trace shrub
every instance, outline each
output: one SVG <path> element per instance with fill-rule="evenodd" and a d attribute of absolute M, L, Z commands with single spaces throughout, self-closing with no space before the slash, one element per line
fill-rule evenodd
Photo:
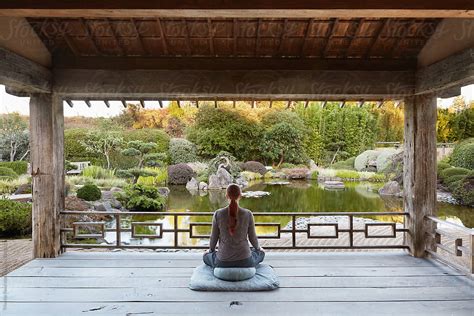
<path fill-rule="evenodd" d="M 24 161 L 14 161 L 12 162 L 0 162 L 0 167 L 6 167 L 11 169 L 18 175 L 26 174 L 27 172 L 28 166 L 28 162 Z"/>
<path fill-rule="evenodd" d="M 133 141 L 151 142 L 156 143 L 156 152 L 168 152 L 170 141 L 170 137 L 163 130 L 157 129 L 151 129 L 140 129 L 128 130 L 123 133 L 124 141 L 128 143 L 128 142 Z"/>
<path fill-rule="evenodd" d="M 77 191 L 77 197 L 78 197 L 87 201 L 96 201 L 100 199 L 101 197 L 101 192 L 99 188 L 95 185 L 90 183 L 87 183 Z"/>
<path fill-rule="evenodd" d="M 438 177 L 439 177 L 442 171 L 446 169 L 451 167 L 448 163 L 442 162 L 438 162 L 437 165 L 437 173 Z"/>
<path fill-rule="evenodd" d="M 89 166 L 84 169 L 82 173 L 83 176 L 88 177 L 95 179 L 110 179 L 115 177 L 115 171 L 111 169 L 106 169 L 99 166 Z"/>
<path fill-rule="evenodd" d="M 65 159 L 72 162 L 79 161 L 89 161 L 93 164 L 97 165 L 101 165 L 105 163 L 105 159 L 97 153 L 92 153 L 86 150 L 86 147 L 84 146 L 84 142 L 87 138 L 90 130 L 86 128 L 75 128 L 65 130 L 64 135 L 64 151 Z"/>
<path fill-rule="evenodd" d="M 458 174 L 456 175 L 455 175 L 445 178 L 443 182 L 447 185 L 451 184 L 453 182 L 460 181 L 458 180 L 463 180 L 466 176 L 467 175 Z"/>
<path fill-rule="evenodd" d="M 440 174 L 440 176 L 443 181 L 447 178 L 456 175 L 467 175 L 471 172 L 470 171 L 469 169 L 462 168 L 458 168 L 452 167 L 454 168 L 448 168 L 443 170 Z"/>
<path fill-rule="evenodd" d="M 145 171 L 149 171 L 154 173 L 154 175 L 146 176 L 139 176 L 137 182 L 137 184 L 147 185 L 151 185 L 155 186 L 165 184 L 167 180 L 167 168 L 165 167 L 155 167 L 153 168 L 145 168 Z"/>
<path fill-rule="evenodd" d="M 31 204 L 14 201 L 4 199 L 0 201 L 0 237 L 18 237 L 27 235 L 31 234 L 32 226 L 32 211 Z"/>
<path fill-rule="evenodd" d="M 250 181 L 260 179 L 264 177 L 259 173 L 248 171 L 244 171 L 240 173 L 240 176 L 247 181 Z"/>
<path fill-rule="evenodd" d="M 280 169 L 288 169 L 295 168 L 296 166 L 295 164 L 289 163 L 283 163 L 280 165 Z"/>
<path fill-rule="evenodd" d="M 451 164 L 456 167 L 465 168 L 469 169 L 474 170 L 474 138 L 470 138 L 456 145 L 451 156 Z"/>
<path fill-rule="evenodd" d="M 317 180 L 319 175 L 319 172 L 318 171 L 315 171 L 311 172 L 310 178 L 314 180 Z"/>
<path fill-rule="evenodd" d="M 18 174 L 10 168 L 6 167 L 0 167 L 0 179 L 9 180 L 13 180 L 18 178 Z"/>
<path fill-rule="evenodd" d="M 116 187 L 123 187 L 127 185 L 127 183 L 125 179 L 116 178 L 106 179 L 94 179 L 86 177 L 80 176 L 69 176 L 65 179 L 72 185 L 83 185 L 92 183 L 99 187 L 107 188 Z"/>
<path fill-rule="evenodd" d="M 167 200 L 161 195 L 156 187 L 138 184 L 134 184 L 129 186 L 125 188 L 124 192 L 116 192 L 116 198 L 128 209 L 134 211 L 141 211 L 146 212 L 159 211 L 163 209 Z"/>
<path fill-rule="evenodd" d="M 333 169 L 338 169 L 351 170 L 355 170 L 354 166 L 355 158 L 357 157 L 352 157 L 345 160 L 341 161 L 335 163 L 330 166 Z"/>
<path fill-rule="evenodd" d="M 185 139 L 181 138 L 171 138 L 169 146 L 169 155 L 171 164 L 186 163 L 197 161 L 196 145 L 189 141 Z"/>
<path fill-rule="evenodd" d="M 259 162 L 255 161 L 248 161 L 242 164 L 242 169 L 246 171 L 250 171 L 255 173 L 259 173 L 262 175 L 264 175 L 267 171 L 267 170 L 263 164 Z"/>
<path fill-rule="evenodd" d="M 357 171 L 349 170 L 336 170 L 336 177 L 338 177 L 342 179 L 359 179 L 360 177 L 359 173 Z"/>
<path fill-rule="evenodd" d="M 378 182 L 382 182 L 387 180 L 387 176 L 383 173 L 376 173 L 372 175 L 369 179 L 371 181 Z"/>
<path fill-rule="evenodd" d="M 470 206 L 474 206 L 474 175 L 471 175 L 466 177 L 462 180 L 460 180 L 458 186 L 454 189 L 453 193 L 453 197 L 455 198 L 462 204 Z"/>
<path fill-rule="evenodd" d="M 183 163 L 180 164 L 172 165 L 168 167 L 168 182 L 171 184 L 175 184 L 179 185 L 186 184 L 191 178 L 195 176 L 195 174 L 193 170 L 187 164 Z"/>

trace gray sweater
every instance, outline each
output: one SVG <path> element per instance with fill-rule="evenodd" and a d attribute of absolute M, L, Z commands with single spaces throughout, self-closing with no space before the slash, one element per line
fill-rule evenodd
<path fill-rule="evenodd" d="M 237 215 L 237 226 L 234 234 L 232 237 L 228 230 L 228 207 L 217 210 L 214 214 L 212 224 L 212 230 L 210 240 L 210 250 L 214 252 L 218 241 L 219 241 L 219 251 L 217 251 L 217 258 L 221 261 L 235 261 L 245 259 L 250 257 L 251 253 L 248 241 L 249 241 L 255 249 L 259 249 L 259 245 L 255 229 L 254 218 L 252 213 L 250 210 L 239 207 Z"/>

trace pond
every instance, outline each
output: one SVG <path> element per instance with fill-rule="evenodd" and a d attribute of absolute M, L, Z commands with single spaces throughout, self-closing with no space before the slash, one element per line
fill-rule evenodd
<path fill-rule="evenodd" d="M 258 198 L 242 198 L 240 205 L 255 212 L 299 212 L 303 213 L 308 212 L 368 212 L 365 218 L 389 222 L 403 223 L 403 216 L 378 216 L 370 215 L 371 212 L 403 212 L 402 199 L 398 198 L 381 197 L 376 191 L 383 184 L 346 182 L 344 190 L 326 190 L 316 181 L 290 181 L 285 185 L 277 185 L 272 182 L 261 182 L 251 183 L 244 191 L 265 191 L 271 194 Z M 208 244 L 208 239 L 199 237 L 210 233 L 210 218 L 206 216 L 193 216 L 192 212 L 212 212 L 227 205 L 225 190 L 203 192 L 192 194 L 183 186 L 171 186 L 167 207 L 168 212 L 190 212 L 189 216 L 178 216 L 178 227 L 184 229 L 190 228 L 189 223 L 200 223 L 204 226 L 195 226 L 192 230 L 195 237 L 191 238 L 188 233 L 184 232 L 179 233 L 179 244 L 187 246 L 202 246 Z M 458 223 L 470 228 L 474 228 L 474 209 L 445 203 L 438 203 L 438 217 Z M 132 238 L 130 233 L 123 233 L 122 241 L 132 245 L 143 245 L 164 246 L 173 244 L 173 234 L 163 234 L 162 238 L 157 239 L 145 238 Z M 149 215 L 134 215 L 128 218 L 124 218 L 123 223 L 127 226 L 131 222 L 150 222 L 161 223 L 164 229 L 170 229 L 174 226 L 172 217 L 164 217 L 157 215 L 151 214 Z M 290 222 L 290 216 L 261 216 L 255 220 L 259 223 L 273 223 L 280 224 L 282 228 Z M 257 226 L 258 235 L 275 235 L 275 226 Z M 152 226 L 143 226 L 137 232 L 141 234 L 152 235 L 158 232 L 157 228 Z M 115 241 L 115 233 L 106 233 L 106 239 L 109 243 Z"/>
<path fill-rule="evenodd" d="M 240 203 L 242 207 L 247 208 L 255 212 L 378 212 L 388 211 L 399 212 L 403 211 L 402 198 L 381 197 L 376 191 L 383 184 L 346 182 L 346 190 L 326 190 L 316 181 L 292 181 L 287 185 L 272 185 L 272 181 L 254 183 L 243 191 L 268 191 L 270 195 L 259 198 L 242 198 Z M 210 191 L 204 194 L 192 194 L 183 186 L 170 187 L 171 191 L 169 197 L 167 208 L 170 211 L 211 212 L 226 205 L 225 191 Z M 474 228 L 474 208 L 453 205 L 446 203 L 438 203 L 437 215 L 443 219 L 450 219 L 470 228 Z M 369 217 L 377 219 L 377 215 Z"/>

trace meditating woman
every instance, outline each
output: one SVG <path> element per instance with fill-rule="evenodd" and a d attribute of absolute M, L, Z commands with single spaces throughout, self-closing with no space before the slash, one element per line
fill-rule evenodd
<path fill-rule="evenodd" d="M 256 233 L 253 214 L 250 210 L 239 207 L 238 202 L 241 196 L 241 191 L 238 185 L 232 184 L 227 187 L 227 197 L 230 202 L 229 206 L 218 210 L 214 213 L 212 225 L 212 229 L 210 241 L 210 248 L 204 255 L 203 260 L 206 265 L 213 267 L 254 267 L 263 261 L 265 254 L 263 249 L 259 245 Z M 219 241 L 218 251 L 216 251 L 216 246 Z M 250 249 L 249 240 L 253 247 Z"/>

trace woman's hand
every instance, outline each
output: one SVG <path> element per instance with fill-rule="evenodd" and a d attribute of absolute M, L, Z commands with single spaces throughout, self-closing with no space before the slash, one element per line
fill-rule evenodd
<path fill-rule="evenodd" d="M 210 253 L 210 249 L 208 249 L 205 251 L 205 255 L 206 254 Z"/>
<path fill-rule="evenodd" d="M 263 252 L 265 252 L 264 248 L 262 247 L 260 247 L 259 250 Z"/>

